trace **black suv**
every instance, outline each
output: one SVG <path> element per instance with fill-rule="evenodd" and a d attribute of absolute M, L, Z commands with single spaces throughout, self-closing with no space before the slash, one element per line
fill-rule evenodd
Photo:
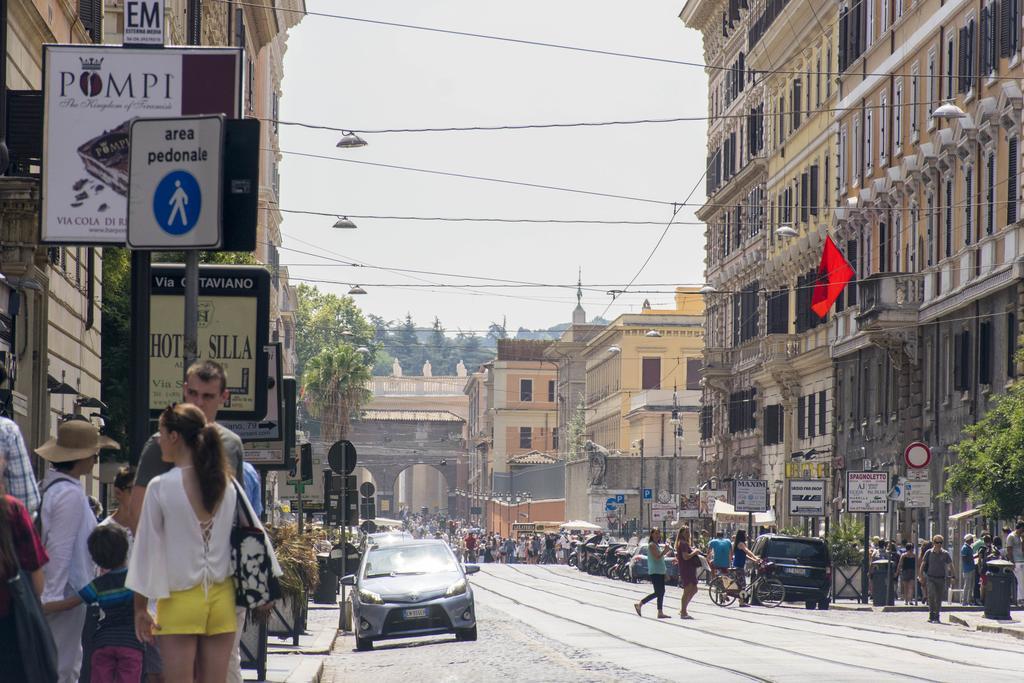
<path fill-rule="evenodd" d="M 758 537 L 751 550 L 762 559 L 775 563 L 775 576 L 784 583 L 786 601 L 804 601 L 807 609 L 828 609 L 832 574 L 831 560 L 827 544 L 823 539 L 787 536 L 770 534 Z"/>

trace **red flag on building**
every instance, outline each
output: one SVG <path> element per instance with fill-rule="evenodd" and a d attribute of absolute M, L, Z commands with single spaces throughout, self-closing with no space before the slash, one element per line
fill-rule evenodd
<path fill-rule="evenodd" d="M 819 317 L 824 319 L 830 309 L 845 287 L 855 275 L 854 270 L 830 237 L 827 235 L 818 271 L 818 279 L 813 291 L 811 301 L 811 308 Z"/>

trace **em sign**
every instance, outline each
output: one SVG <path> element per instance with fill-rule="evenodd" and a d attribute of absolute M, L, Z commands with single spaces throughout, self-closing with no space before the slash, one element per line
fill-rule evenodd
<path fill-rule="evenodd" d="M 217 249 L 221 242 L 221 186 L 224 116 L 211 116 L 164 119 L 136 119 L 129 126 L 130 154 L 128 196 L 128 245 L 134 249 Z"/>
<path fill-rule="evenodd" d="M 164 0 L 124 0 L 124 21 L 123 44 L 127 46 L 164 46 L 164 27 L 165 5 Z"/>

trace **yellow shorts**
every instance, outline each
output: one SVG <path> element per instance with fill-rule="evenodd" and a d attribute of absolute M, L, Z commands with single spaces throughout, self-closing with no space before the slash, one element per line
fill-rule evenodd
<path fill-rule="evenodd" d="M 210 636 L 236 631 L 236 621 L 234 579 L 230 577 L 219 583 L 211 585 L 205 594 L 201 584 L 187 590 L 172 592 L 170 597 L 157 600 L 156 622 L 159 627 L 156 635 L 199 635 Z"/>

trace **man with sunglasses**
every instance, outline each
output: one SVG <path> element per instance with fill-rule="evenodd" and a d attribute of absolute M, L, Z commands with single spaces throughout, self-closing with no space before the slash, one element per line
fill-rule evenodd
<path fill-rule="evenodd" d="M 244 482 L 243 466 L 244 454 L 242 442 L 239 436 L 216 422 L 217 412 L 229 397 L 225 368 L 215 362 L 206 360 L 194 363 L 188 370 L 183 388 L 183 401 L 197 406 L 204 414 L 207 421 L 218 428 L 226 457 L 230 468 L 238 482 Z M 143 447 L 130 499 L 131 518 L 133 525 L 140 517 L 147 485 L 155 477 L 172 469 L 173 465 L 162 460 L 158 432 L 150 438 Z M 146 647 L 144 666 L 148 681 L 162 681 L 162 663 L 156 648 Z M 240 681 L 241 677 L 237 641 L 241 634 L 241 625 L 236 634 L 236 646 L 233 651 L 232 664 L 229 668 L 229 681 Z"/>

